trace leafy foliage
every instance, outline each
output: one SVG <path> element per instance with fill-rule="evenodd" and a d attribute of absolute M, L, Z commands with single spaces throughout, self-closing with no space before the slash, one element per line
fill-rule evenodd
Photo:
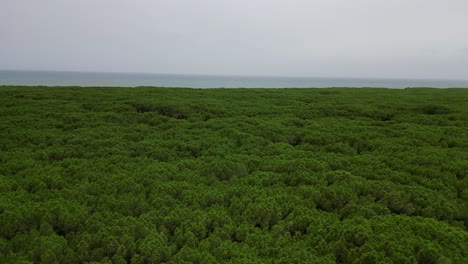
<path fill-rule="evenodd" d="M 162 263 L 223 263 L 466 263 L 468 259 L 467 211 L 468 89 L 406 89 L 402 90 L 337 88 L 323 89 L 177 89 L 155 88 L 0 87 L 0 263 L 40 262 L 47 263 Z"/>

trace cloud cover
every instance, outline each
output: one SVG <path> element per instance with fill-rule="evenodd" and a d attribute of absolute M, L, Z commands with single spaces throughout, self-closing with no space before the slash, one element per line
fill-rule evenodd
<path fill-rule="evenodd" d="M 468 24 L 468 0 L 357 0 L 353 1 L 343 0 L 236 0 L 140 0 L 136 1 L 124 0 L 0 0 L 0 38 L 0 69 L 132 72 L 196 74 L 340 77 L 431 78 L 454 79 L 468 79 L 468 34 L 465 28 Z"/>

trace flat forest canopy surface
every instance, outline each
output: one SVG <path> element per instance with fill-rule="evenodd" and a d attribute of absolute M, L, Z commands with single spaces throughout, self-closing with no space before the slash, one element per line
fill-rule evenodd
<path fill-rule="evenodd" d="M 296 89 L 184 89 L 152 88 L 0 87 L 0 263 L 26 262 L 61 263 L 101 262 L 126 263 L 273 263 L 468 263 L 467 209 L 468 189 L 468 89 L 366 89 L 362 88 Z"/>

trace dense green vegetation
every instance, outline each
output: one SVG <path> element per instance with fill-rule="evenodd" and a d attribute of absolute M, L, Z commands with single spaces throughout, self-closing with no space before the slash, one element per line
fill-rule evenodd
<path fill-rule="evenodd" d="M 468 89 L 209 89 L 0 87 L 0 263 L 36 262 L 51 263 L 109 262 L 118 263 L 221 263 L 468 263 L 467 209 L 468 189 Z"/>

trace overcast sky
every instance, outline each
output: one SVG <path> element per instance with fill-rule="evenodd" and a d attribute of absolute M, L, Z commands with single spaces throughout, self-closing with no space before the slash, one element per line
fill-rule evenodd
<path fill-rule="evenodd" d="M 242 0 L 17 0 L 0 0 L 0 69 L 168 73 L 197 74 L 296 76 L 325 77 L 368 77 L 468 79 L 468 0 Z"/>

